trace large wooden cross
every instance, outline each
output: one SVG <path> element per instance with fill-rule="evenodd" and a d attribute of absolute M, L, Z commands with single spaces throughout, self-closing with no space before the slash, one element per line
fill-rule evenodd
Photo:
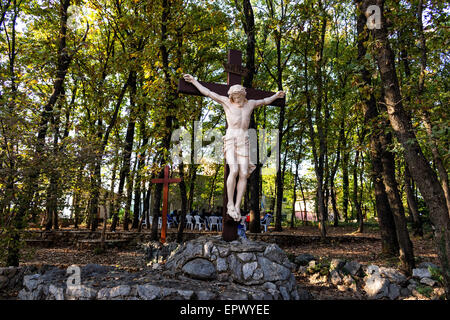
<path fill-rule="evenodd" d="M 163 178 L 159 178 L 153 179 L 150 181 L 153 183 L 163 183 L 163 195 L 162 218 L 162 225 L 160 243 L 166 243 L 167 219 L 168 197 L 169 187 L 169 183 L 176 183 L 181 182 L 181 178 L 169 178 L 169 167 L 167 164 L 164 169 L 164 176 Z"/>
<path fill-rule="evenodd" d="M 247 70 L 242 67 L 242 51 L 230 49 L 228 53 L 228 63 L 224 64 L 224 68 L 227 73 L 227 84 L 208 83 L 208 82 L 199 81 L 203 86 L 216 93 L 223 96 L 228 96 L 227 92 L 232 85 L 241 84 L 242 80 L 242 76 L 246 74 Z M 224 188 L 222 212 L 223 222 L 223 227 L 222 236 L 225 241 L 232 241 L 238 239 L 237 230 L 239 222 L 234 221 L 226 212 L 227 208 L 228 197 L 227 196 L 226 183 L 229 172 L 229 168 L 224 159 L 225 170 L 224 171 Z M 178 84 L 178 92 L 193 95 L 203 96 L 195 86 L 181 78 Z M 251 88 L 246 88 L 246 96 L 248 100 L 253 99 L 263 99 L 271 96 L 275 94 L 274 92 L 259 90 Z M 284 106 L 285 102 L 285 98 L 276 100 L 270 105 L 279 106 Z"/>

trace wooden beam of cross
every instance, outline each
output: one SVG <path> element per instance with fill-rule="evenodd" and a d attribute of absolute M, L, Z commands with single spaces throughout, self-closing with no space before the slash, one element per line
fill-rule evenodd
<path fill-rule="evenodd" d="M 163 196 L 162 219 L 162 225 L 160 242 L 165 243 L 166 241 L 167 225 L 167 217 L 168 201 L 169 183 L 177 183 L 182 181 L 182 179 L 180 178 L 169 178 L 169 167 L 167 164 L 164 169 L 164 177 L 162 178 L 156 178 L 151 180 L 152 183 L 163 183 Z"/>
<path fill-rule="evenodd" d="M 242 80 L 242 76 L 246 74 L 247 70 L 242 67 L 242 51 L 230 49 L 228 53 L 228 63 L 224 65 L 224 68 L 227 73 L 227 84 L 208 83 L 208 82 L 199 81 L 203 86 L 216 93 L 223 96 L 228 96 L 227 92 L 232 85 L 241 84 Z M 228 197 L 227 196 L 226 183 L 229 172 L 229 168 L 224 159 L 225 170 L 224 171 L 224 190 L 222 211 L 223 223 L 223 227 L 222 236 L 225 241 L 232 241 L 238 239 L 237 231 L 239 222 L 234 221 L 226 212 L 227 208 Z M 191 95 L 203 96 L 195 86 L 181 78 L 178 83 L 178 92 Z M 265 91 L 251 88 L 246 88 L 246 96 L 248 100 L 255 99 L 255 100 L 267 98 L 275 94 L 274 92 Z M 274 106 L 285 106 L 285 98 L 280 98 L 270 104 Z"/>

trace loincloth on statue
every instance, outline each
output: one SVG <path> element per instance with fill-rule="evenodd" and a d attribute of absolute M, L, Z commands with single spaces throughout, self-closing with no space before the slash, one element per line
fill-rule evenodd
<path fill-rule="evenodd" d="M 249 138 L 248 134 L 243 134 L 235 136 L 226 135 L 222 138 L 223 140 L 223 150 L 226 160 L 227 164 L 236 164 L 243 165 L 247 164 L 248 168 L 247 178 L 249 177 L 256 167 L 256 165 L 251 162 L 250 157 L 250 145 Z M 232 158 L 226 154 L 230 155 L 234 155 Z"/>

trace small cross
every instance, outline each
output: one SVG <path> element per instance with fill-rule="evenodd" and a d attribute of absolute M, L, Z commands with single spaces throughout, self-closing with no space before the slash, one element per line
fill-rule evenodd
<path fill-rule="evenodd" d="M 152 183 L 163 183 L 163 197 L 162 218 L 162 222 L 161 237 L 160 242 L 165 244 L 166 240 L 167 220 L 168 197 L 169 185 L 169 183 L 177 183 L 182 181 L 182 179 L 180 178 L 169 178 L 169 167 L 167 164 L 164 169 L 164 178 L 156 178 L 151 180 Z"/>

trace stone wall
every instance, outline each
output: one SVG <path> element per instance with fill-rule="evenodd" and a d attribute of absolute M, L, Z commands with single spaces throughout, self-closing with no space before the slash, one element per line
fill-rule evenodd
<path fill-rule="evenodd" d="M 442 284 L 439 279 L 442 271 L 439 267 L 429 262 L 422 262 L 413 271 L 412 275 L 408 277 L 402 272 L 396 268 L 373 265 L 364 266 L 356 261 L 349 261 L 338 259 L 332 259 L 330 262 L 325 259 L 318 259 L 309 254 L 301 254 L 295 258 L 295 262 L 299 265 L 297 272 L 301 280 L 308 282 L 312 285 L 337 289 L 345 295 L 349 292 L 354 298 L 361 299 L 394 300 L 416 300 L 443 299 L 446 295 Z"/>
<path fill-rule="evenodd" d="M 235 300 L 298 300 L 311 298 L 308 292 L 298 287 L 292 271 L 296 269 L 296 264 L 290 262 L 285 253 L 275 244 L 251 241 L 242 238 L 232 242 L 224 242 L 220 236 L 205 236 L 179 245 L 173 242 L 163 245 L 152 243 L 143 246 L 150 261 L 145 269 L 139 272 L 131 273 L 111 267 L 95 265 L 87 265 L 81 268 L 80 283 L 76 285 L 67 284 L 68 275 L 65 270 L 54 267 L 48 267 L 42 272 L 23 276 L 23 289 L 19 292 L 18 299 L 25 300 L 99 299 L 97 300 L 114 299 L 134 300 L 173 299 L 200 300 L 204 299 Z"/>
<path fill-rule="evenodd" d="M 33 273 L 39 270 L 33 266 L 26 266 L 24 267 L 4 267 L 0 268 L 0 297 L 4 298 L 11 293 L 9 292 L 21 290 L 23 281 L 25 275 Z"/>
<path fill-rule="evenodd" d="M 77 245 L 80 240 L 99 240 L 101 236 L 101 231 L 97 231 L 93 232 L 88 230 L 54 230 L 50 231 L 30 230 L 26 230 L 22 235 L 29 245 L 45 246 L 60 245 Z M 247 236 L 249 240 L 260 241 L 271 243 L 275 243 L 279 245 L 290 245 L 310 243 L 315 243 L 323 241 L 319 236 L 309 236 L 285 235 L 270 233 L 252 234 L 247 232 Z M 150 241 L 150 233 L 146 231 L 140 233 L 132 231 L 119 231 L 115 232 L 106 232 L 106 240 L 121 240 L 131 244 Z M 354 241 L 361 242 L 361 241 L 374 242 L 381 241 L 377 238 L 367 237 L 356 237 L 341 236 L 337 237 L 329 236 L 326 241 L 338 243 L 346 243 Z M 206 235 L 211 236 L 219 235 L 217 232 L 194 232 L 188 229 L 183 235 L 184 241 L 192 240 Z M 172 242 L 176 241 L 177 233 L 175 229 L 169 229 L 167 233 L 167 241 Z"/>

